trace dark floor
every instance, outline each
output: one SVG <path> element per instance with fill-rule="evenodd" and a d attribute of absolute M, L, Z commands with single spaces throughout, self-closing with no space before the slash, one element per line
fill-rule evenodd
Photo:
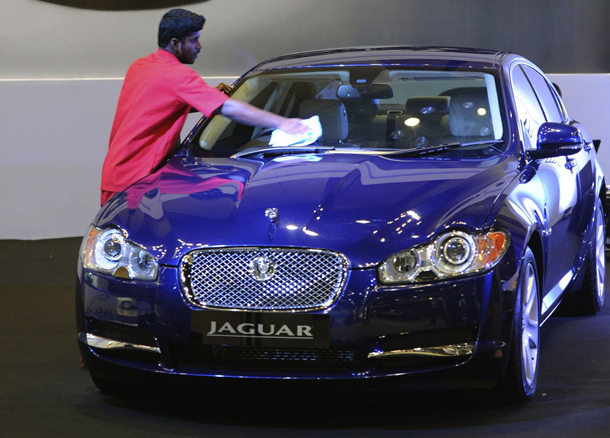
<path fill-rule="evenodd" d="M 286 392 L 270 386 L 191 386 L 176 390 L 164 389 L 159 392 L 123 399 L 101 395 L 93 385 L 87 372 L 80 369 L 73 312 L 73 289 L 79 238 L 37 241 L 0 241 L 0 437 L 186 437 L 190 436 L 223 437 L 347 436 L 470 437 L 609 437 L 610 431 L 610 304 L 598 316 L 587 318 L 552 318 L 543 328 L 542 362 L 538 396 L 528 404 L 508 407 L 490 404 L 475 391 L 416 392 L 381 391 L 373 393 L 315 388 L 291 388 Z"/>

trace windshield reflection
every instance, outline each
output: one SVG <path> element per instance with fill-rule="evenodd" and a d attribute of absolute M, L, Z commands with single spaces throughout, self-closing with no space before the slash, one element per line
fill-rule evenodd
<path fill-rule="evenodd" d="M 300 69 L 289 72 L 265 72 L 248 77 L 237 86 L 232 97 L 284 116 L 307 118 L 318 115 L 322 125 L 323 135 L 314 145 L 326 147 L 382 151 L 426 149 L 436 145 L 455 143 L 464 144 L 480 144 L 480 149 L 488 148 L 488 144 L 495 144 L 495 153 L 502 153 L 500 142 L 505 132 L 496 81 L 493 75 L 486 72 L 394 69 L 376 67 Z M 228 157 L 242 151 L 269 148 L 270 129 L 242 125 L 217 114 L 205 124 L 193 142 L 192 153 L 196 156 Z M 446 150 L 440 147 L 439 154 Z"/>

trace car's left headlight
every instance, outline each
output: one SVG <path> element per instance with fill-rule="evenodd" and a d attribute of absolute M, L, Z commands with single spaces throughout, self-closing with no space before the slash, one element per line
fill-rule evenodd
<path fill-rule="evenodd" d="M 87 238 L 83 244 L 81 254 L 83 266 L 88 269 L 122 278 L 154 281 L 158 277 L 158 263 L 154 256 L 144 248 L 128 240 L 120 230 L 115 228 L 101 229 L 91 226 Z"/>
<path fill-rule="evenodd" d="M 432 243 L 408 249 L 392 255 L 382 262 L 377 269 L 381 283 L 392 284 L 422 282 L 472 274 L 488 270 L 497 264 L 508 248 L 509 236 L 506 231 L 498 230 L 493 230 L 485 232 L 472 234 L 461 231 L 452 231 L 441 235 Z"/>

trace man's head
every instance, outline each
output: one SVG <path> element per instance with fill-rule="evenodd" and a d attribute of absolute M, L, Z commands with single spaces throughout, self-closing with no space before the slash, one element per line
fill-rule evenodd
<path fill-rule="evenodd" d="M 182 63 L 189 64 L 193 64 L 201 48 L 199 41 L 199 33 L 202 29 L 206 19 L 202 16 L 183 9 L 172 9 L 163 16 L 159 25 L 158 40 L 158 46 L 174 54 Z"/>

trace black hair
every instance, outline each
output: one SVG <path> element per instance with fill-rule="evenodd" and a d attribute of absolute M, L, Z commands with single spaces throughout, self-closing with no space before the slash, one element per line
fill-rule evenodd
<path fill-rule="evenodd" d="M 158 46 L 162 48 L 166 47 L 174 37 L 184 43 L 184 38 L 191 34 L 202 30 L 205 21 L 204 17 L 184 9 L 173 9 L 164 14 L 159 25 L 158 38 Z"/>

